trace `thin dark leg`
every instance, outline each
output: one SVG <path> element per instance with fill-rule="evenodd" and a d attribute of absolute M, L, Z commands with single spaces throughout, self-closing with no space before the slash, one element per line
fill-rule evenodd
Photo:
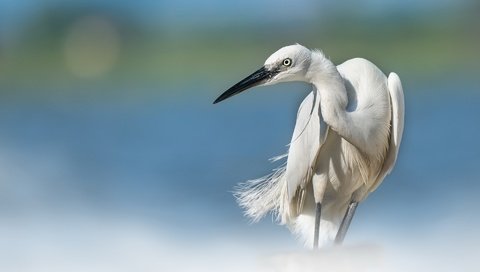
<path fill-rule="evenodd" d="M 335 240 L 335 244 L 341 245 L 346 235 L 346 233 L 349 227 L 353 217 L 356 209 L 359 203 L 355 201 L 351 201 L 348 207 L 339 229 L 336 236 Z"/>
<path fill-rule="evenodd" d="M 321 213 L 321 203 L 316 203 L 316 208 L 315 221 L 314 238 L 314 243 L 313 247 L 314 249 L 318 248 L 319 232 L 320 223 Z"/>

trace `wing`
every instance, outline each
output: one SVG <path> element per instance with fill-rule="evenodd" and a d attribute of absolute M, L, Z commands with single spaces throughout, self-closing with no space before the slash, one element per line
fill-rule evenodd
<path fill-rule="evenodd" d="M 385 176 L 389 174 L 392 170 L 396 162 L 397 157 L 402 138 L 404 125 L 404 112 L 405 108 L 404 101 L 404 95 L 403 90 L 400 79 L 396 73 L 390 73 L 388 80 L 388 87 L 392 109 L 391 125 L 391 129 L 389 145 L 385 160 L 381 170 L 376 180 L 374 185 L 370 190 L 370 192 L 374 191 L 381 183 Z"/>
<path fill-rule="evenodd" d="M 321 146 L 325 141 L 328 129 L 328 127 L 322 118 L 320 108 L 320 97 L 317 89 L 314 86 L 312 91 L 304 100 L 300 106 L 297 115 L 296 123 L 289 149 L 286 170 L 287 194 L 291 209 L 290 212 L 296 213 L 302 209 L 305 193 L 305 187 L 311 179 L 313 174 L 313 168 Z M 296 202 L 294 199 L 296 196 Z"/>

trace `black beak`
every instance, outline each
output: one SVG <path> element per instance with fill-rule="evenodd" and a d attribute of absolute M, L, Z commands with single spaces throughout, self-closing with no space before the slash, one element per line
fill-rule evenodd
<path fill-rule="evenodd" d="M 265 82 L 265 81 L 273 76 L 273 73 L 264 67 L 262 67 L 233 86 L 226 91 L 217 98 L 213 103 L 214 104 L 222 101 L 243 91 L 258 85 Z"/>

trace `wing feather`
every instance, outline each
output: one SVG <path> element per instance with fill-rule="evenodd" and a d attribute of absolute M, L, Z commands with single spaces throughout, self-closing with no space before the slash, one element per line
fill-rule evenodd
<path fill-rule="evenodd" d="M 400 79 L 396 73 L 390 73 L 387 83 L 390 97 L 390 101 L 392 108 L 391 127 L 391 131 L 389 145 L 383 166 L 374 184 L 370 189 L 370 192 L 374 191 L 381 183 L 385 176 L 389 174 L 392 170 L 396 162 L 397 157 L 402 138 L 404 126 L 404 113 L 405 109 L 403 88 L 402 87 Z"/>
<path fill-rule="evenodd" d="M 290 205 L 296 207 L 289 211 L 297 214 L 302 208 L 305 195 L 305 187 L 312 178 L 314 166 L 321 146 L 325 141 L 328 127 L 322 118 L 320 108 L 320 97 L 317 89 L 314 86 L 312 91 L 303 101 L 298 111 L 295 127 L 289 149 L 286 169 L 287 195 Z M 296 197 L 296 201 L 293 199 Z"/>

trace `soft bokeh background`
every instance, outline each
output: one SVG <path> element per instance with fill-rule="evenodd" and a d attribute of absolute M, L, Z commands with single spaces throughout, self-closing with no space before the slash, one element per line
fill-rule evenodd
<path fill-rule="evenodd" d="M 474 0 L 410 1 L 275 1 L 119 1 L 1 0 L 0 5 L 0 271 L 242 271 L 255 266 L 260 258 L 284 252 L 297 252 L 302 248 L 287 231 L 267 218 L 253 226 L 244 218 L 231 193 L 238 182 L 268 174 L 273 166 L 266 159 L 284 153 L 293 128 L 296 109 L 308 90 L 305 84 L 287 84 L 256 89 L 215 106 L 210 103 L 228 87 L 260 66 L 269 55 L 280 47 L 297 42 L 312 48 L 321 48 L 336 64 L 355 56 L 368 58 L 386 72 L 395 71 L 402 77 L 406 99 L 406 124 L 403 144 L 395 171 L 374 194 L 360 206 L 347 237 L 346 246 L 373 245 L 381 261 L 372 270 L 425 271 L 475 271 L 479 242 L 480 136 L 480 3 Z"/>

